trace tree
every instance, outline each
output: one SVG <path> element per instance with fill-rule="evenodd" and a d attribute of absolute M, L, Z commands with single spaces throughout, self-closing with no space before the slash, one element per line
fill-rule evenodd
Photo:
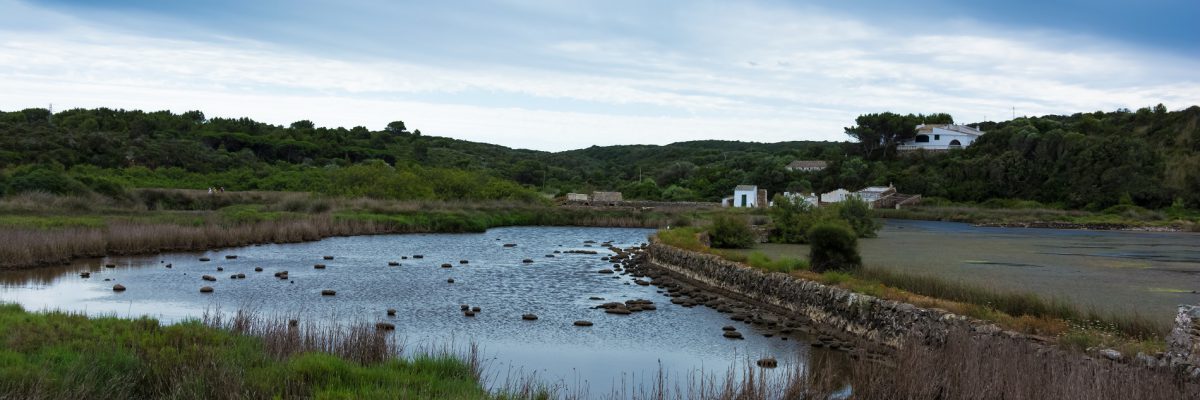
<path fill-rule="evenodd" d="M 949 114 L 941 113 L 936 113 L 928 115 L 902 115 L 889 112 L 878 114 L 865 114 L 855 118 L 856 126 L 845 128 L 846 134 L 859 141 L 859 147 L 863 156 L 869 159 L 890 158 L 895 154 L 896 145 L 902 142 L 915 137 L 915 127 L 920 124 L 948 124 L 953 123 L 953 118 Z"/>
<path fill-rule="evenodd" d="M 290 129 L 297 130 L 311 130 L 315 128 L 315 124 L 309 120 L 301 120 L 293 122 L 290 126 Z"/>
<path fill-rule="evenodd" d="M 813 271 L 818 273 L 833 270 L 855 270 L 861 268 L 861 260 L 857 248 L 857 238 L 854 232 L 848 227 L 842 224 L 829 222 L 825 222 L 812 226 L 807 235 L 810 242 L 810 264 Z"/>
<path fill-rule="evenodd" d="M 869 205 L 866 202 L 855 197 L 852 197 L 841 202 L 837 206 L 837 214 L 840 219 L 846 222 L 853 231 L 859 237 L 874 237 L 882 225 L 870 217 Z"/>
<path fill-rule="evenodd" d="M 770 234 L 770 241 L 780 243 L 808 243 L 807 232 L 821 217 L 821 212 L 815 207 L 799 198 L 795 199 L 780 195 L 776 195 L 773 200 L 774 205 L 768 211 L 772 221 L 773 228 Z"/>
<path fill-rule="evenodd" d="M 384 130 L 390 133 L 395 134 L 408 134 L 407 129 L 403 121 L 395 121 L 388 123 Z"/>

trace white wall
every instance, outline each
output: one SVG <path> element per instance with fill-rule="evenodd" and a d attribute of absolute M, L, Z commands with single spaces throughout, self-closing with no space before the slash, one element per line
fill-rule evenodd
<path fill-rule="evenodd" d="M 748 190 L 738 191 L 740 190 L 734 190 L 734 202 L 733 207 L 757 207 L 757 190 L 750 191 Z M 743 196 L 745 196 L 745 202 L 743 205 Z"/>

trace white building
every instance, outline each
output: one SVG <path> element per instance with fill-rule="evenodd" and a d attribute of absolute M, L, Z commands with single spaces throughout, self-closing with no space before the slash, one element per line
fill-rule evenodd
<path fill-rule="evenodd" d="M 889 184 L 889 186 L 874 186 L 865 188 L 853 193 L 853 195 L 865 202 L 873 208 L 877 201 L 892 195 L 896 194 L 895 187 Z"/>
<path fill-rule="evenodd" d="M 821 194 L 819 198 L 820 202 L 829 203 L 835 203 L 843 201 L 848 197 L 852 195 L 852 193 L 844 189 L 840 188 L 826 193 Z"/>
<path fill-rule="evenodd" d="M 904 142 L 896 147 L 898 151 L 911 151 L 920 149 L 931 150 L 946 150 L 966 148 L 985 133 L 977 129 L 965 125 L 945 124 L 923 124 L 916 127 L 916 134 L 913 139 Z"/>
<path fill-rule="evenodd" d="M 813 207 L 819 206 L 819 199 L 817 195 L 813 193 L 798 193 L 784 192 L 782 195 L 792 201 L 801 200 L 806 203 Z"/>
<path fill-rule="evenodd" d="M 751 208 L 758 207 L 758 188 L 754 185 L 739 185 L 735 187 L 732 206 L 735 207 Z"/>
<path fill-rule="evenodd" d="M 569 193 L 565 196 L 567 201 L 581 201 L 585 202 L 589 200 L 589 196 L 587 194 L 575 193 Z"/>
<path fill-rule="evenodd" d="M 820 160 L 795 160 L 784 167 L 790 171 L 812 172 L 824 170 L 827 166 L 827 162 Z"/>

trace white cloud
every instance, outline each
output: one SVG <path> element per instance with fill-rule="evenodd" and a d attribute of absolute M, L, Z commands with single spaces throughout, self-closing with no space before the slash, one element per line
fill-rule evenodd
<path fill-rule="evenodd" d="M 308 118 L 322 125 L 379 127 L 398 118 L 426 133 L 528 148 L 558 150 L 599 144 L 656 143 L 714 138 L 759 141 L 844 139 L 841 130 L 859 114 L 870 112 L 951 112 L 961 121 L 1002 118 L 1013 105 L 1022 114 L 1062 113 L 1145 106 L 1161 102 L 1175 108 L 1200 103 L 1200 85 L 1189 72 L 1198 62 L 1085 41 L 1066 52 L 1056 40 L 1038 44 L 1035 35 L 990 31 L 960 20 L 949 27 L 971 27 L 970 32 L 898 32 L 818 9 L 775 9 L 747 6 L 700 7 L 682 16 L 678 35 L 687 38 L 677 45 L 617 36 L 606 39 L 553 41 L 540 50 L 547 59 L 481 66 L 469 61 L 450 67 L 395 60 L 337 58 L 245 39 L 203 41 L 152 37 L 104 27 L 16 2 L 15 10 L 52 23 L 50 28 L 32 30 L 0 18 L 0 109 L 9 110 L 55 103 L 57 107 L 111 107 L 205 111 L 209 116 L 248 117 L 279 124 Z"/>

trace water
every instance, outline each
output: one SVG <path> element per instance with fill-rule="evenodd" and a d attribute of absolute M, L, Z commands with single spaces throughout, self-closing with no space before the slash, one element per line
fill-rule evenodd
<path fill-rule="evenodd" d="M 1200 304 L 1200 235 L 1193 233 L 1165 233 L 978 227 L 962 223 L 903 220 L 887 220 L 878 237 L 858 241 L 865 265 L 932 275 L 1004 290 L 1033 292 L 1044 296 L 1061 298 L 1084 307 L 1105 312 L 1135 313 L 1168 323 L 1174 318 L 1177 304 Z M 759 249 L 769 254 L 807 257 L 808 246 L 765 244 Z"/>
<path fill-rule="evenodd" d="M 600 258 L 611 253 L 596 244 L 586 248 L 584 240 L 611 241 L 620 248 L 644 243 L 651 230 L 618 228 L 523 227 L 494 229 L 481 234 L 438 234 L 341 237 L 307 243 L 256 246 L 208 252 L 93 260 L 66 267 L 0 273 L 0 301 L 21 303 L 28 310 L 58 309 L 85 312 L 91 315 L 151 316 L 167 322 L 197 317 L 207 309 L 256 308 L 267 314 L 292 313 L 320 320 L 390 321 L 409 347 L 475 343 L 482 348 L 492 382 L 535 373 L 543 382 L 562 382 L 571 390 L 587 389 L 592 394 L 644 382 L 662 370 L 682 380 L 699 369 L 722 375 L 762 356 L 774 356 L 783 364 L 797 365 L 826 350 L 812 350 L 803 337 L 765 338 L 752 328 L 705 307 L 687 308 L 674 305 L 653 286 L 630 285 L 631 277 L 595 273 L 612 265 Z M 607 314 L 591 307 L 607 301 L 622 301 L 637 298 L 653 300 L 659 309 L 625 316 Z M 729 340 L 720 336 L 723 325 L 734 325 L 745 334 L 746 340 Z M 476 317 L 463 317 L 459 304 L 482 307 Z M 570 250 L 597 250 L 599 255 L 563 254 L 545 255 Z M 591 320 L 596 325 L 584 328 L 571 325 L 574 320 Z M 280 269 L 290 272 L 290 282 L 272 277 Z M 522 321 L 521 314 L 538 314 L 538 321 Z M 117 282 L 129 289 L 117 294 L 110 289 Z M 213 286 L 215 293 L 199 294 L 200 286 Z M 322 289 L 337 290 L 336 296 L 320 296 Z M 245 273 L 247 279 L 231 280 L 230 274 Z M 216 276 L 217 282 L 201 281 L 204 274 Z M 92 271 L 91 279 L 79 278 L 80 271 Z M 397 309 L 396 317 L 385 316 L 387 308 Z M 399 261 L 402 266 L 389 268 L 388 261 Z M 317 263 L 328 265 L 323 271 L 312 268 Z M 225 260 L 224 255 L 238 255 L 236 260 Z M 201 256 L 212 258 L 210 262 L 197 261 Z M 503 247 L 503 243 L 516 243 L 518 247 Z M 117 268 L 101 267 L 111 261 Z"/>

